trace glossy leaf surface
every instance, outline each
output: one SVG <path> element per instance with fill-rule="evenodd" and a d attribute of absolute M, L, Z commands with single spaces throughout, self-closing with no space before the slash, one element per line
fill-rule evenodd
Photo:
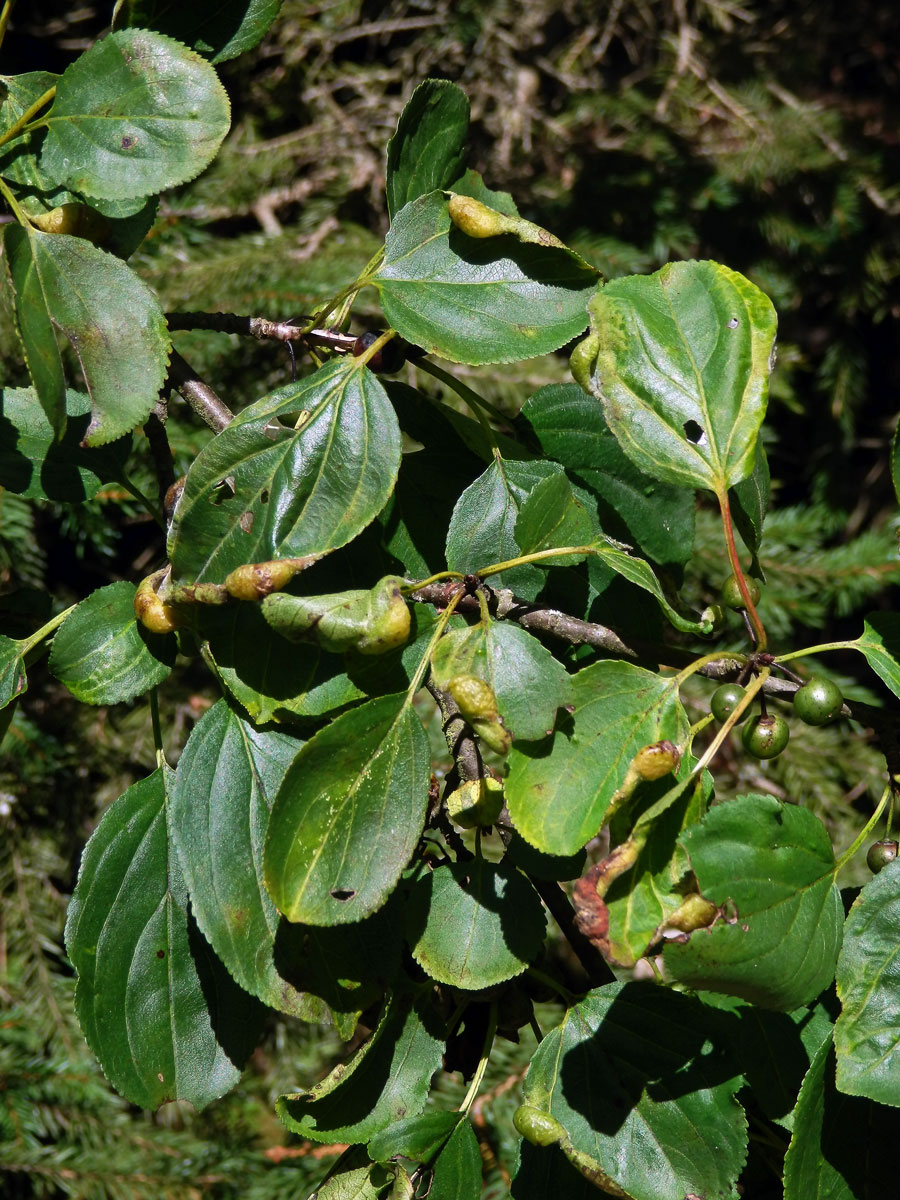
<path fill-rule="evenodd" d="M 759 427 L 764 418 L 776 325 L 775 312 L 768 298 L 743 276 L 714 262 L 672 262 L 653 275 L 618 278 L 599 290 L 590 303 L 591 333 L 573 354 L 572 371 L 583 388 L 602 402 L 608 425 L 639 470 L 672 484 L 721 493 L 750 474 Z"/>
<path fill-rule="evenodd" d="M 66 390 L 66 431 L 61 441 L 56 441 L 54 431 L 39 403 L 34 388 L 10 389 L 0 392 L 0 485 L 29 499 L 45 499 L 63 502 L 78 502 L 96 495 L 104 482 L 119 477 L 130 448 L 130 439 L 124 438 L 106 447 L 87 448 L 81 445 L 90 421 L 90 398 L 83 393 Z"/>
<path fill-rule="evenodd" d="M 523 243 L 510 235 L 481 239 L 470 238 L 452 227 L 446 196 L 437 191 L 419 197 L 396 214 L 386 239 L 384 260 L 374 277 L 387 319 L 407 340 L 452 361 L 475 364 L 506 362 L 547 353 L 565 344 L 587 327 L 585 305 L 597 282 L 597 273 L 568 250 Z"/>
<path fill-rule="evenodd" d="M 401 114 L 397 129 L 387 146 L 386 190 L 389 216 L 393 217 L 405 204 L 425 194 L 445 188 L 459 175 L 464 159 L 464 150 L 469 122 L 469 102 L 465 93 L 449 80 L 427 79 L 416 88 Z"/>
<path fill-rule="evenodd" d="M 518 515 L 514 529 L 514 537 L 523 555 L 558 547 L 587 545 L 595 532 L 596 523 L 588 509 L 577 499 L 565 474 L 559 472 L 540 481 L 527 496 Z M 565 555 L 546 560 L 548 562 L 573 564 L 584 560 L 584 555 Z"/>
<path fill-rule="evenodd" d="M 460 1113 L 451 1111 L 431 1110 L 416 1116 L 401 1119 L 386 1128 L 372 1138 L 366 1148 L 372 1162 L 389 1162 L 392 1157 L 402 1157 L 414 1162 L 424 1162 L 436 1155 L 460 1121 Z"/>
<path fill-rule="evenodd" d="M 520 556 L 520 550 L 515 538 L 516 521 L 527 496 L 538 483 L 561 470 L 555 463 L 496 459 L 461 495 L 455 506 L 447 535 L 447 565 L 452 570 L 467 573 Z M 515 567 L 491 577 L 491 587 L 509 587 L 525 599 L 534 599 L 544 582 L 544 572 L 534 565 L 527 564 Z"/>
<path fill-rule="evenodd" d="M 647 556 L 660 563 L 684 563 L 690 555 L 694 536 L 694 498 L 691 490 L 664 483 L 640 471 L 623 452 L 604 417 L 602 404 L 575 384 L 552 384 L 540 389 L 525 402 L 519 418 L 537 441 L 546 456 L 561 463 L 575 480 L 590 490 L 597 499 L 600 523 L 605 533 L 621 541 L 637 545 Z"/>
<path fill-rule="evenodd" d="M 123 262 L 81 238 L 9 226 L 5 232 L 5 243 L 15 295 L 16 317 L 29 369 L 42 407 L 55 433 L 61 434 L 65 419 L 66 394 L 55 330 L 61 330 L 76 353 L 91 398 L 92 418 L 83 440 L 89 445 L 99 446 L 122 436 L 146 418 L 155 404 L 166 373 L 170 343 L 163 315 L 155 294 Z M 120 353 L 123 345 L 128 345 L 128 355 Z"/>
<path fill-rule="evenodd" d="M 200 452 L 190 470 L 170 531 L 169 552 L 176 578 L 186 583 L 201 581 L 222 582 L 229 572 L 244 563 L 323 554 L 350 541 L 373 520 L 390 496 L 400 463 L 401 439 L 396 417 L 384 390 L 374 375 L 351 360 L 330 363 L 304 379 L 275 392 L 248 407 Z"/>
<path fill-rule="evenodd" d="M 545 1036 L 532 1059 L 523 1087 L 524 1102 L 550 1114 L 564 1126 L 573 1150 L 593 1163 L 634 1200 L 683 1200 L 687 1194 L 730 1196 L 746 1154 L 746 1122 L 734 1097 L 740 1080 L 724 1049 L 723 1039 L 709 1010 L 692 998 L 647 984 L 612 984 L 594 991 L 568 1012 L 561 1025 Z M 687 1076 L 694 1081 L 688 1089 L 680 1081 Z"/>
<path fill-rule="evenodd" d="M 146 29 L 128 29 L 112 33 L 83 53 L 62 73 L 48 120 L 40 167 L 59 183 L 85 196 L 112 199 L 145 196 L 193 179 L 210 163 L 229 128 L 230 110 L 227 94 L 211 66 L 177 41 Z"/>
<path fill-rule="evenodd" d="M 292 764 L 277 795 L 270 818 L 264 854 L 266 886 L 277 907 L 291 921 L 329 926 L 357 921 L 380 907 L 393 889 L 423 830 L 431 764 L 427 737 L 405 694 L 377 698 L 336 718 L 308 742 Z"/>
<path fill-rule="evenodd" d="M 694 931 L 685 945 L 667 944 L 665 952 L 666 967 L 676 979 L 690 986 L 740 996 L 764 1007 L 788 1011 L 813 1001 L 832 979 L 841 943 L 843 909 L 834 878 L 834 853 L 826 830 L 817 817 L 803 808 L 782 803 L 770 796 L 748 795 L 711 809 L 701 824 L 689 828 L 681 838 L 703 896 L 722 908 L 722 918 L 709 928 Z"/>
<path fill-rule="evenodd" d="M 856 647 L 865 657 L 869 665 L 896 696 L 900 696 L 900 614 L 888 612 L 879 612 L 866 615 L 864 626 L 864 632 L 856 642 Z"/>
<path fill-rule="evenodd" d="M 614 660 L 592 664 L 572 676 L 574 712 L 559 715 L 554 735 L 528 743 L 520 741 L 512 745 L 506 789 L 507 806 L 517 831 L 537 848 L 553 855 L 575 854 L 599 829 L 610 801 L 622 783 L 632 758 L 644 746 L 666 738 L 677 743 L 686 737 L 688 722 L 671 682 L 631 664 Z"/>
<path fill-rule="evenodd" d="M 893 1194 L 896 1183 L 896 1162 L 888 1149 L 896 1139 L 897 1113 L 863 1098 L 843 1095 L 834 1086 L 835 1064 L 834 1051 L 829 1038 L 822 1044 L 803 1082 L 794 1114 L 793 1135 L 784 1162 L 784 1200 L 857 1200 L 861 1197 L 881 1197 Z"/>
<path fill-rule="evenodd" d="M 291 1131 L 316 1141 L 366 1142 L 375 1134 L 401 1119 L 422 1112 L 432 1074 L 439 1067 L 444 1046 L 443 1038 L 430 1030 L 434 1019 L 408 995 L 398 995 L 393 998 L 372 1036 L 348 1063 L 340 1065 L 320 1083 L 306 1092 L 289 1093 L 280 1097 L 276 1105 L 278 1116 Z"/>
<path fill-rule="evenodd" d="M 263 840 L 273 799 L 286 771 L 304 743 L 287 733 L 257 730 L 221 700 L 205 713 L 192 731 L 181 756 L 171 789 L 171 817 L 172 831 L 199 928 L 240 985 L 273 1008 L 303 1013 L 302 1001 L 274 964 L 274 947 L 280 918 L 262 883 Z"/>
<path fill-rule="evenodd" d="M 166 780 L 161 769 L 129 789 L 108 809 L 87 845 L 66 921 L 66 948 L 78 975 L 76 1006 L 84 1034 L 113 1086 L 131 1102 L 149 1109 L 173 1099 L 189 1100 L 198 1110 L 233 1087 L 261 1029 L 263 1009 L 235 985 L 189 919 L 187 891 L 166 828 Z"/>
<path fill-rule="evenodd" d="M 895 862 L 886 865 L 858 894 L 845 923 L 843 945 L 837 967 L 836 983 L 842 1009 L 835 1026 L 835 1047 L 837 1055 L 837 1086 L 844 1092 L 900 1108 L 900 945 L 900 863 Z"/>
<path fill-rule="evenodd" d="M 98 705 L 127 701 L 161 683 L 168 677 L 175 660 L 178 645 L 173 634 L 152 634 L 136 621 L 133 604 L 136 589 L 133 584 L 123 581 L 96 590 L 72 611 L 55 635 L 50 656 L 50 670 L 82 702 Z"/>
<path fill-rule="evenodd" d="M 436 1160 L 429 1194 L 430 1200 L 479 1200 L 482 1194 L 482 1160 L 478 1140 L 469 1121 L 465 1119 L 459 1123 Z"/>
<path fill-rule="evenodd" d="M 440 865 L 422 876 L 412 888 L 407 914 L 407 932 L 413 956 L 431 978 L 454 987 L 473 990 L 489 987 L 520 974 L 539 952 L 544 939 L 545 921 L 540 898 L 523 874 L 505 865 L 477 859 Z"/>
<path fill-rule="evenodd" d="M 498 711 L 513 738 L 536 739 L 544 736 L 553 729 L 557 709 L 570 701 L 572 694 L 570 678 L 562 664 L 534 637 L 512 622 L 489 621 L 447 633 L 439 641 L 431 661 L 435 684 L 445 691 L 451 680 L 458 675 L 475 675 L 489 684 L 497 699 Z"/>
<path fill-rule="evenodd" d="M 167 0 L 126 0 L 117 24 L 153 29 L 171 36 L 216 63 L 234 58 L 257 45 L 281 8 L 282 0 L 207 0 L 203 5 L 176 5 Z"/>

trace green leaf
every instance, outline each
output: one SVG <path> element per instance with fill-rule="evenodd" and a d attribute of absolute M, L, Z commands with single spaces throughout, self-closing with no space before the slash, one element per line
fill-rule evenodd
<path fill-rule="evenodd" d="M 461 1120 L 434 1164 L 429 1200 L 478 1200 L 482 1195 L 482 1161 L 478 1140 L 469 1121 Z"/>
<path fill-rule="evenodd" d="M 746 1153 L 746 1122 L 734 1098 L 740 1079 L 724 1050 L 724 1039 L 712 1012 L 698 1001 L 652 984 L 611 984 L 593 992 L 568 1012 L 561 1025 L 546 1035 L 534 1055 L 524 1083 L 524 1102 L 552 1116 L 564 1126 L 567 1136 L 561 1148 L 580 1170 L 597 1168 L 635 1200 L 681 1200 L 685 1195 L 731 1196 Z M 520 1188 L 514 1195 L 532 1196 Z"/>
<path fill-rule="evenodd" d="M 863 634 L 856 640 L 855 646 L 865 657 L 869 665 L 895 695 L 900 696 L 900 614 L 885 612 L 870 613 L 865 617 Z"/>
<path fill-rule="evenodd" d="M 61 434 L 65 419 L 65 389 L 55 329 L 62 331 L 77 355 L 92 402 L 92 418 L 83 441 L 96 447 L 121 437 L 146 418 L 154 406 L 166 375 L 170 342 L 163 314 L 155 294 L 123 262 L 81 238 L 9 226 L 5 231 L 5 242 L 15 295 L 16 316 L 25 356 L 39 400 L 55 433 Z"/>
<path fill-rule="evenodd" d="M 521 973 L 540 951 L 545 936 L 545 918 L 539 896 L 525 877 L 512 867 L 477 859 L 443 864 L 424 874 L 413 886 L 407 908 L 407 934 L 413 956 L 431 978 L 464 990 L 477 990 L 498 984 Z"/>
<path fill-rule="evenodd" d="M 661 609 L 671 624 L 682 632 L 710 633 L 710 625 L 700 621 L 692 621 L 681 616 L 671 605 L 666 598 L 661 586 L 652 569 L 644 560 L 635 557 L 606 539 L 599 538 L 594 541 L 592 549 L 595 556 L 608 567 L 629 581 L 655 597 Z"/>
<path fill-rule="evenodd" d="M 122 581 L 96 590 L 71 612 L 54 637 L 49 664 L 51 672 L 82 702 L 97 705 L 124 702 L 144 693 L 163 682 L 171 672 L 177 652 L 177 643 L 174 634 L 152 634 L 136 621 L 133 605 L 136 589 L 133 584 Z"/>
<path fill-rule="evenodd" d="M 386 1163 L 395 1157 L 402 1157 L 415 1162 L 427 1162 L 437 1154 L 449 1136 L 460 1122 L 461 1116 L 458 1111 L 430 1110 L 419 1115 L 401 1119 L 381 1131 L 370 1140 L 367 1151 L 371 1161 Z"/>
<path fill-rule="evenodd" d="M 561 473 L 561 469 L 556 463 L 519 461 L 497 458 L 461 495 L 454 509 L 447 535 L 446 549 L 448 567 L 463 574 L 520 556 L 520 551 L 515 538 L 515 528 L 519 513 L 528 494 L 541 481 L 552 475 Z M 511 588 L 524 599 L 534 599 L 545 582 L 545 574 L 532 564 L 513 568 L 491 578 L 492 586 Z"/>
<path fill-rule="evenodd" d="M 900 1107 L 900 974 L 897 969 L 900 956 L 900 863 L 889 864 L 860 891 L 847 917 L 836 977 L 838 995 L 842 1003 L 842 1011 L 835 1025 L 835 1045 L 837 1056 L 837 1086 L 845 1093 Z"/>
<path fill-rule="evenodd" d="M 217 0 L 213 3 L 178 5 L 168 0 L 126 0 L 117 16 L 116 26 L 133 26 L 156 30 L 190 46 L 192 50 L 216 63 L 234 58 L 257 45 L 278 14 L 282 0 Z"/>
<path fill-rule="evenodd" d="M 557 547 L 587 545 L 595 532 L 595 522 L 587 508 L 577 499 L 565 474 L 560 471 L 540 481 L 527 496 L 519 512 L 514 529 L 514 537 L 523 555 Z M 561 556 L 546 560 L 548 564 L 573 564 L 584 560 L 584 554 Z"/>
<path fill-rule="evenodd" d="M 130 449 L 130 439 L 124 438 L 108 446 L 89 448 L 81 446 L 90 418 L 90 398 L 83 393 L 67 390 L 65 396 L 67 419 L 63 439 L 57 442 L 51 425 L 39 404 L 33 388 L 7 389 L 0 393 L 0 485 L 27 498 L 76 503 L 96 495 L 105 481 L 120 478 Z"/>
<path fill-rule="evenodd" d="M 601 400 L 608 425 L 638 469 L 669 483 L 723 493 L 750 473 L 758 434 L 765 412 L 777 317 L 768 298 L 740 274 L 713 262 L 669 263 L 652 276 L 630 276 L 614 280 L 598 291 L 590 303 L 591 333 L 572 355 L 572 371 L 583 389 Z"/>
<path fill-rule="evenodd" d="M 35 157 L 35 147 L 43 139 L 40 130 L 19 135 L 0 147 L 0 175 L 25 189 L 17 199 L 29 214 L 32 210 L 29 201 L 37 207 L 43 208 L 42 200 L 49 202 L 47 206 L 51 207 L 70 198 L 69 194 L 58 188 L 54 181 L 41 172 Z M 7 130 L 39 99 L 51 88 L 58 84 L 59 75 L 43 71 L 34 71 L 11 76 L 0 76 L 0 130 Z M 31 190 L 44 194 L 41 198 L 28 196 Z M 59 198 L 53 194 L 60 190 Z"/>
<path fill-rule="evenodd" d="M 513 738 L 537 739 L 552 731 L 557 709 L 570 702 L 572 691 L 570 679 L 564 667 L 538 640 L 513 622 L 489 621 L 446 633 L 439 641 L 432 659 L 432 668 L 435 684 L 444 691 L 457 675 L 474 675 L 484 680 L 494 692 L 503 722 Z"/>
<path fill-rule="evenodd" d="M 345 1152 L 332 1169 L 327 1178 L 313 1194 L 316 1200 L 378 1200 L 386 1195 L 386 1189 L 390 1183 L 390 1178 L 381 1167 L 371 1165 L 363 1145 L 355 1145 Z"/>
<path fill-rule="evenodd" d="M 770 475 L 766 453 L 760 441 L 757 445 L 755 461 L 752 473 L 730 490 L 730 505 L 733 521 L 742 539 L 751 553 L 758 568 L 757 557 L 762 540 L 763 526 L 768 509 L 770 490 Z"/>
<path fill-rule="evenodd" d="M 426 735 L 405 694 L 377 698 L 337 718 L 308 741 L 287 773 L 272 809 L 264 851 L 265 883 L 277 907 L 290 921 L 321 925 L 342 924 L 358 920 L 380 907 L 393 889 L 423 830 L 432 761 Z"/>
<path fill-rule="evenodd" d="M 382 386 L 371 372 L 349 359 L 325 365 L 311 375 L 250 405 L 204 447 L 191 466 L 170 530 L 169 555 L 177 579 L 182 582 L 209 581 L 221 584 L 230 571 L 245 563 L 324 554 L 349 542 L 373 520 L 389 498 L 400 465 L 401 437 L 394 412 Z"/>
<path fill-rule="evenodd" d="M 5 708 L 27 689 L 27 680 L 25 671 L 24 656 L 27 649 L 27 642 L 19 641 L 0 635 L 0 709 Z"/>
<path fill-rule="evenodd" d="M 565 881 L 578 879 L 584 873 L 586 854 L 583 848 L 573 855 L 565 856 L 548 855 L 540 851 L 524 840 L 519 833 L 513 830 L 507 846 L 506 858 L 526 874 L 544 880 Z"/>
<path fill-rule="evenodd" d="M 480 173 L 472 169 L 467 169 L 463 175 L 449 184 L 448 190 L 453 193 L 473 198 L 490 207 L 508 216 L 515 217 L 519 215 L 517 207 L 511 195 L 504 191 L 495 191 L 486 186 Z"/>
<path fill-rule="evenodd" d="M 573 479 L 590 490 L 598 500 L 598 515 L 604 532 L 621 541 L 635 544 L 649 557 L 660 563 L 685 563 L 693 548 L 695 499 L 692 490 L 663 483 L 639 471 L 626 456 L 607 425 L 602 406 L 575 384 L 551 384 L 532 394 L 519 414 L 547 457 L 561 463 Z"/>
<path fill-rule="evenodd" d="M 510 235 L 481 239 L 470 238 L 451 226 L 447 198 L 438 190 L 416 198 L 396 214 L 386 239 L 384 260 L 371 280 L 379 290 L 386 319 L 409 341 L 455 362 L 478 364 L 514 361 L 552 352 L 583 331 L 586 324 L 585 306 L 599 276 L 569 250 L 522 242 Z"/>
<path fill-rule="evenodd" d="M 257 729 L 220 700 L 201 719 L 193 729 L 178 764 L 171 796 L 171 827 L 200 929 L 239 985 L 271 1007 L 310 1020 L 322 1020 L 330 1011 L 341 1035 L 350 1038 L 360 1012 L 378 999 L 399 963 L 400 935 L 397 925 L 379 916 L 335 931 L 289 925 L 279 916 L 263 885 L 263 844 L 273 797 L 303 742 L 285 733 Z"/>
<path fill-rule="evenodd" d="M 513 824 L 526 840 L 544 852 L 560 855 L 574 854 L 599 832 L 608 804 L 622 783 L 630 763 L 639 749 L 664 738 L 680 744 L 687 736 L 688 722 L 672 682 L 624 661 L 603 661 L 584 668 L 572 677 L 574 711 L 559 716 L 555 733 L 538 741 L 513 743 L 505 794 Z"/>
<path fill-rule="evenodd" d="M 113 1086 L 131 1102 L 149 1109 L 173 1099 L 188 1100 L 199 1110 L 234 1086 L 261 1029 L 264 1010 L 233 983 L 189 919 L 187 893 L 167 831 L 165 774 L 160 769 L 121 795 L 106 812 L 87 845 L 66 921 L 66 948 L 78 975 L 75 1004 L 84 1034 Z"/>
<path fill-rule="evenodd" d="M 547 1200 L 552 1197 L 563 1197 L 567 1200 L 596 1200 L 602 1195 L 590 1180 L 574 1168 L 557 1145 L 538 1147 L 522 1139 L 518 1146 L 518 1162 L 510 1193 L 512 1200 Z"/>
<path fill-rule="evenodd" d="M 652 834 L 640 848 L 634 866 L 613 880 L 604 897 L 608 919 L 608 933 L 603 952 L 608 961 L 616 966 L 631 967 L 646 952 L 656 932 L 684 901 L 684 896 L 675 890 L 684 868 L 676 851 L 677 840 L 683 829 L 698 820 L 710 796 L 703 796 L 703 789 L 692 786 L 685 789 L 653 822 Z M 667 793 L 675 781 L 673 774 L 641 786 L 638 793 L 643 813 Z M 616 838 L 618 819 L 614 817 L 612 826 L 613 842 L 624 841 L 634 821 L 634 813 L 629 809 L 622 819 L 627 826 L 622 839 Z M 687 779 L 696 761 L 691 756 L 684 755 L 677 774 L 679 779 Z"/>
<path fill-rule="evenodd" d="M 348 1063 L 340 1065 L 327 1077 L 308 1091 L 283 1094 L 276 1103 L 276 1113 L 292 1132 L 319 1142 L 366 1142 L 375 1134 L 401 1119 L 423 1111 L 432 1074 L 440 1067 L 445 1040 L 430 1031 L 433 1020 L 423 1003 L 414 1004 L 412 997 L 406 994 L 393 997 L 371 1038 Z"/>
<path fill-rule="evenodd" d="M 401 113 L 396 132 L 387 145 L 386 191 L 389 215 L 393 218 L 407 203 L 425 194 L 446 188 L 461 170 L 469 121 L 469 102 L 464 92 L 448 80 L 428 79 L 417 87 Z"/>
<path fill-rule="evenodd" d="M 897 1116 L 892 1110 L 862 1098 L 846 1096 L 834 1087 L 835 1060 L 831 1040 L 827 1039 L 821 1046 L 803 1082 L 794 1114 L 793 1136 L 784 1161 L 784 1200 L 853 1200 L 890 1196 L 896 1192 L 896 1161 L 889 1149 L 896 1140 Z"/>
<path fill-rule="evenodd" d="M 686 944 L 667 944 L 664 963 L 672 976 L 687 985 L 739 996 L 763 1007 L 789 1011 L 812 1001 L 832 980 L 841 942 L 843 910 L 834 878 L 835 863 L 831 841 L 821 821 L 808 810 L 762 795 L 748 795 L 711 809 L 701 824 L 689 828 L 681 838 L 703 896 L 722 908 L 722 919 L 689 935 Z"/>
<path fill-rule="evenodd" d="M 303 742 L 283 732 L 258 730 L 220 700 L 196 724 L 180 757 L 170 796 L 172 832 L 199 928 L 240 986 L 272 1007 L 303 1015 L 303 1006 L 295 991 L 279 972 L 273 957 L 280 918 L 261 882 L 263 840 L 274 795 Z"/>
<path fill-rule="evenodd" d="M 116 200 L 149 195 L 195 178 L 214 157 L 230 125 L 230 107 L 227 95 L 212 66 L 177 41 L 145 29 L 128 29 L 109 34 L 78 57 L 60 77 L 55 98 L 46 119 L 47 130 L 40 167 L 57 182 L 84 196 Z"/>
<path fill-rule="evenodd" d="M 258 605 L 244 604 L 218 608 L 212 607 L 203 613 L 197 630 L 204 639 L 204 654 L 223 685 L 257 723 L 323 716 L 367 697 L 400 691 L 409 685 L 434 632 L 437 614 L 421 604 L 412 608 L 410 639 L 402 649 L 374 657 L 352 653 L 342 656 L 327 653 L 318 646 L 289 643 L 266 623 Z"/>

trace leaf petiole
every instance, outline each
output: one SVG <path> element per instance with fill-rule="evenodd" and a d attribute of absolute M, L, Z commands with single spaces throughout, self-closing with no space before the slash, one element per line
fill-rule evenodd
<path fill-rule="evenodd" d="M 56 84 L 46 91 L 25 110 L 15 122 L 0 134 L 0 147 L 25 132 L 30 132 L 29 125 L 35 115 L 56 97 Z M 0 23 L 0 40 L 4 31 Z M 0 15 L 0 22 L 2 22 L 2 15 Z"/>
<path fill-rule="evenodd" d="M 885 789 L 873 814 L 862 830 L 843 854 L 837 859 L 834 871 L 835 877 L 846 864 L 854 857 L 877 824 L 891 794 L 891 788 L 889 784 Z"/>

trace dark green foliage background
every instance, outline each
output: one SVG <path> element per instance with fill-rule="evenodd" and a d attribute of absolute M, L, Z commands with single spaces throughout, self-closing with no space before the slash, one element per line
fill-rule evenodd
<path fill-rule="evenodd" d="M 672 258 L 713 258 L 745 274 L 770 295 L 780 315 L 779 361 L 766 428 L 777 509 L 768 519 L 761 565 L 769 580 L 766 617 L 773 638 L 822 641 L 857 634 L 861 608 L 889 607 L 900 566 L 889 554 L 896 511 L 887 462 L 900 376 L 895 323 L 900 311 L 900 158 L 896 143 L 900 66 L 892 37 L 894 5 L 824 3 L 613 3 L 489 0 L 312 4 L 289 0 L 260 48 L 220 67 L 233 107 L 233 127 L 216 162 L 200 179 L 163 196 L 154 230 L 131 261 L 169 309 L 211 309 L 282 318 L 298 315 L 353 277 L 380 244 L 387 222 L 383 183 L 384 148 L 413 83 L 431 74 L 454 79 L 473 105 L 472 160 L 490 187 L 512 190 L 524 216 L 552 229 L 608 277 L 654 270 Z M 285 1140 L 272 1112 L 273 1096 L 331 1066 L 339 1044 L 323 1027 L 273 1023 L 238 1092 L 199 1117 L 176 1105 L 148 1119 L 111 1094 L 74 1024 L 71 973 L 59 948 L 64 912 L 84 840 L 107 804 L 154 765 L 145 710 L 86 710 L 38 667 L 3 746 L 0 780 L 0 1175 L 4 1195 L 147 1197 L 305 1197 L 322 1171 L 321 1159 L 265 1157 Z M 0 632 L 13 638 L 29 632 L 51 592 L 71 600 L 115 579 L 140 577 L 157 552 L 158 531 L 126 493 L 109 486 L 74 511 L 45 500 L 30 506 L 0 487 Z M 766 774 L 766 789 L 804 798 L 843 845 L 881 783 L 882 762 L 864 738 L 796 729 L 787 755 Z M 69 6 L 21 2 L 4 41 L 2 70 L 61 69 L 103 30 L 113 5 Z M 175 345 L 235 408 L 290 380 L 285 351 L 218 334 L 180 333 Z M 487 397 L 512 413 L 537 386 L 568 380 L 565 358 L 548 356 L 501 371 L 467 369 Z M 721 569 L 712 514 L 702 511 L 683 596 L 700 608 L 714 599 Z M 485 1196 L 507 1195 L 503 1172 L 511 1169 L 513 1089 L 484 1105 L 484 1136 L 495 1157 Z M 173 737 L 189 729 L 211 699 L 202 673 L 180 667 L 166 697 Z M 0 291 L 0 385 L 26 384 L 20 353 Z M 167 425 L 181 474 L 207 436 L 181 407 Z M 534 1048 L 530 1033 L 519 1048 L 502 1043 L 484 1084 L 489 1094 L 520 1070 Z M 741 759 L 717 777 L 719 796 L 755 789 L 754 763 Z M 707 702 L 698 685 L 695 720 Z"/>

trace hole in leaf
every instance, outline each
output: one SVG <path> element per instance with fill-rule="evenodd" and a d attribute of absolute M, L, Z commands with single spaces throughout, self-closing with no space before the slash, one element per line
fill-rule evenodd
<path fill-rule="evenodd" d="M 687 420 L 683 426 L 683 430 L 686 437 L 692 444 L 703 444 L 706 440 L 706 436 L 702 427 L 695 420 Z"/>
<path fill-rule="evenodd" d="M 235 479 L 233 474 L 219 481 L 213 488 L 209 496 L 210 502 L 217 505 L 233 498 L 236 493 Z"/>
<path fill-rule="evenodd" d="M 356 893 L 355 889 L 334 889 L 329 894 L 336 900 L 343 902 L 347 901 L 353 898 Z"/>
<path fill-rule="evenodd" d="M 268 502 L 270 493 L 269 494 L 269 489 L 263 489 L 260 494 L 260 502 L 264 504 Z"/>
<path fill-rule="evenodd" d="M 726 328 L 733 330 L 739 327 L 739 319 L 733 315 L 727 323 L 726 321 Z"/>
<path fill-rule="evenodd" d="M 254 521 L 254 515 L 251 511 L 247 510 L 241 515 L 239 522 L 240 528 L 246 533 L 251 533 Z"/>

